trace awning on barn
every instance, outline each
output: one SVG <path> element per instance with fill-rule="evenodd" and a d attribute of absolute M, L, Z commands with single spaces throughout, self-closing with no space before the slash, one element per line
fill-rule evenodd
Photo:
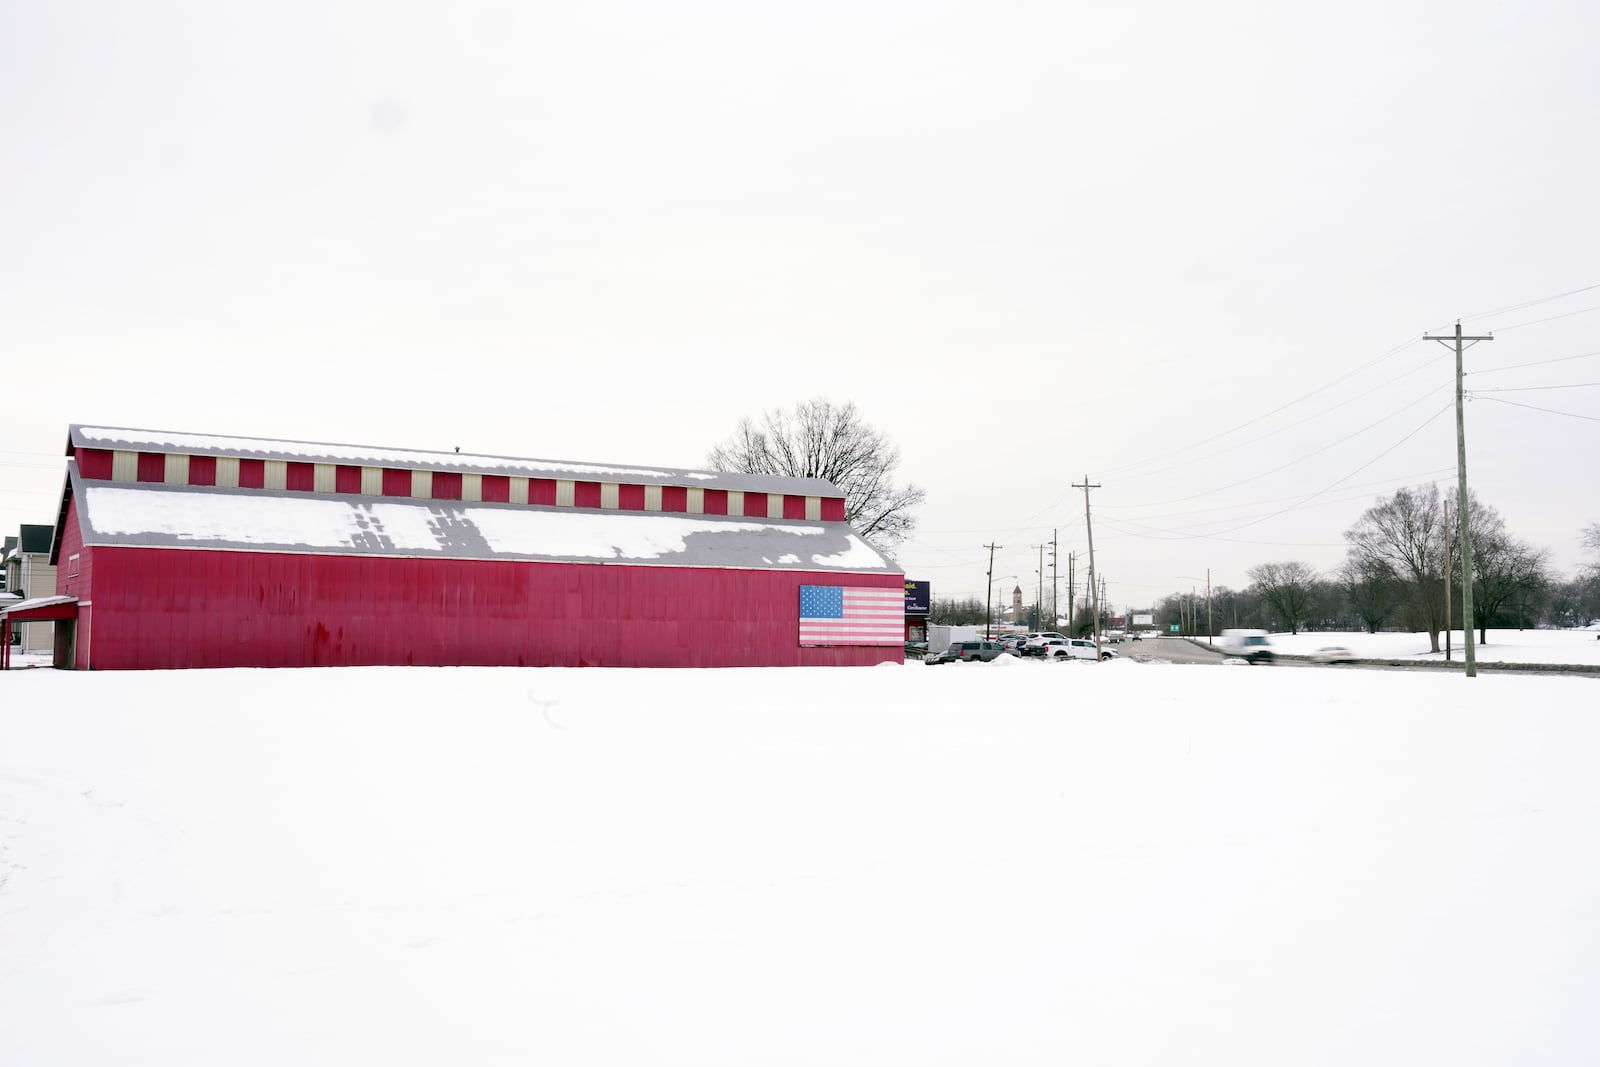
<path fill-rule="evenodd" d="M 9 605 L 0 604 L 0 670 L 10 670 L 10 652 L 13 622 L 48 621 L 76 619 L 78 615 L 78 598 L 74 596 L 51 596 L 25 600 Z"/>

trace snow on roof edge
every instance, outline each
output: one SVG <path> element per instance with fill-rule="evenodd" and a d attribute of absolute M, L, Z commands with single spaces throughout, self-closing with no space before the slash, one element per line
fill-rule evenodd
<path fill-rule="evenodd" d="M 76 424 L 69 425 L 69 446 L 137 451 L 164 451 L 306 461 L 319 461 L 418 469 L 440 469 L 469 473 L 514 474 L 541 477 L 573 476 L 575 480 L 625 481 L 649 484 L 696 485 L 737 490 L 841 497 L 845 494 L 825 479 L 708 471 L 684 468 L 606 464 L 343 444 Z"/>

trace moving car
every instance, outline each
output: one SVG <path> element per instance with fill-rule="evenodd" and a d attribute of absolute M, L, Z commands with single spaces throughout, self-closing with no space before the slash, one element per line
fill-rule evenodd
<path fill-rule="evenodd" d="M 1352 649 L 1344 646 L 1326 646 L 1313 653 L 1311 657 L 1315 662 L 1328 664 L 1337 663 L 1348 663 L 1355 662 L 1357 657 Z"/>
<path fill-rule="evenodd" d="M 1270 645 L 1270 641 L 1265 631 L 1256 629 L 1223 629 L 1221 636 L 1221 649 L 1227 656 L 1243 658 L 1252 665 L 1259 663 L 1272 663 L 1276 656 Z"/>

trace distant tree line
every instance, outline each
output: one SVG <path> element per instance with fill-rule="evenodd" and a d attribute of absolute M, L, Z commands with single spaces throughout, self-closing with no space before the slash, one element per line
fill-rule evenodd
<path fill-rule="evenodd" d="M 1155 605 L 1156 623 L 1164 630 L 1176 625 L 1182 633 L 1201 634 L 1234 627 L 1260 628 L 1280 632 L 1402 629 L 1429 633 L 1433 651 L 1439 651 L 1441 630 L 1462 628 L 1459 504 L 1454 489 L 1443 495 L 1429 483 L 1379 498 L 1344 535 L 1348 547 L 1344 562 L 1327 574 L 1300 560 L 1266 562 L 1246 570 L 1251 584 L 1245 589 L 1213 588 L 1208 615 L 1205 594 L 1195 591 L 1170 594 Z M 1592 523 L 1578 535 L 1589 558 L 1577 574 L 1564 579 L 1551 570 L 1548 553 L 1511 534 L 1498 511 L 1469 492 L 1467 505 L 1472 541 L 1473 610 L 1471 623 L 1484 643 L 1489 628 L 1582 627 L 1600 619 L 1600 523 Z M 1447 614 L 1446 573 L 1452 583 Z"/>

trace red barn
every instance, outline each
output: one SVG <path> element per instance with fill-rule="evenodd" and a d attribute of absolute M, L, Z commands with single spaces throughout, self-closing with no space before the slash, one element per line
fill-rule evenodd
<path fill-rule="evenodd" d="M 48 616 L 58 620 L 57 665 L 91 669 L 344 665 L 483 665 L 661 667 L 865 665 L 903 660 L 903 572 L 848 527 L 842 493 L 827 481 L 650 467 L 629 467 L 81 426 L 69 428 L 67 476 L 52 548 L 58 595 L 11 608 L 6 621 Z"/>

